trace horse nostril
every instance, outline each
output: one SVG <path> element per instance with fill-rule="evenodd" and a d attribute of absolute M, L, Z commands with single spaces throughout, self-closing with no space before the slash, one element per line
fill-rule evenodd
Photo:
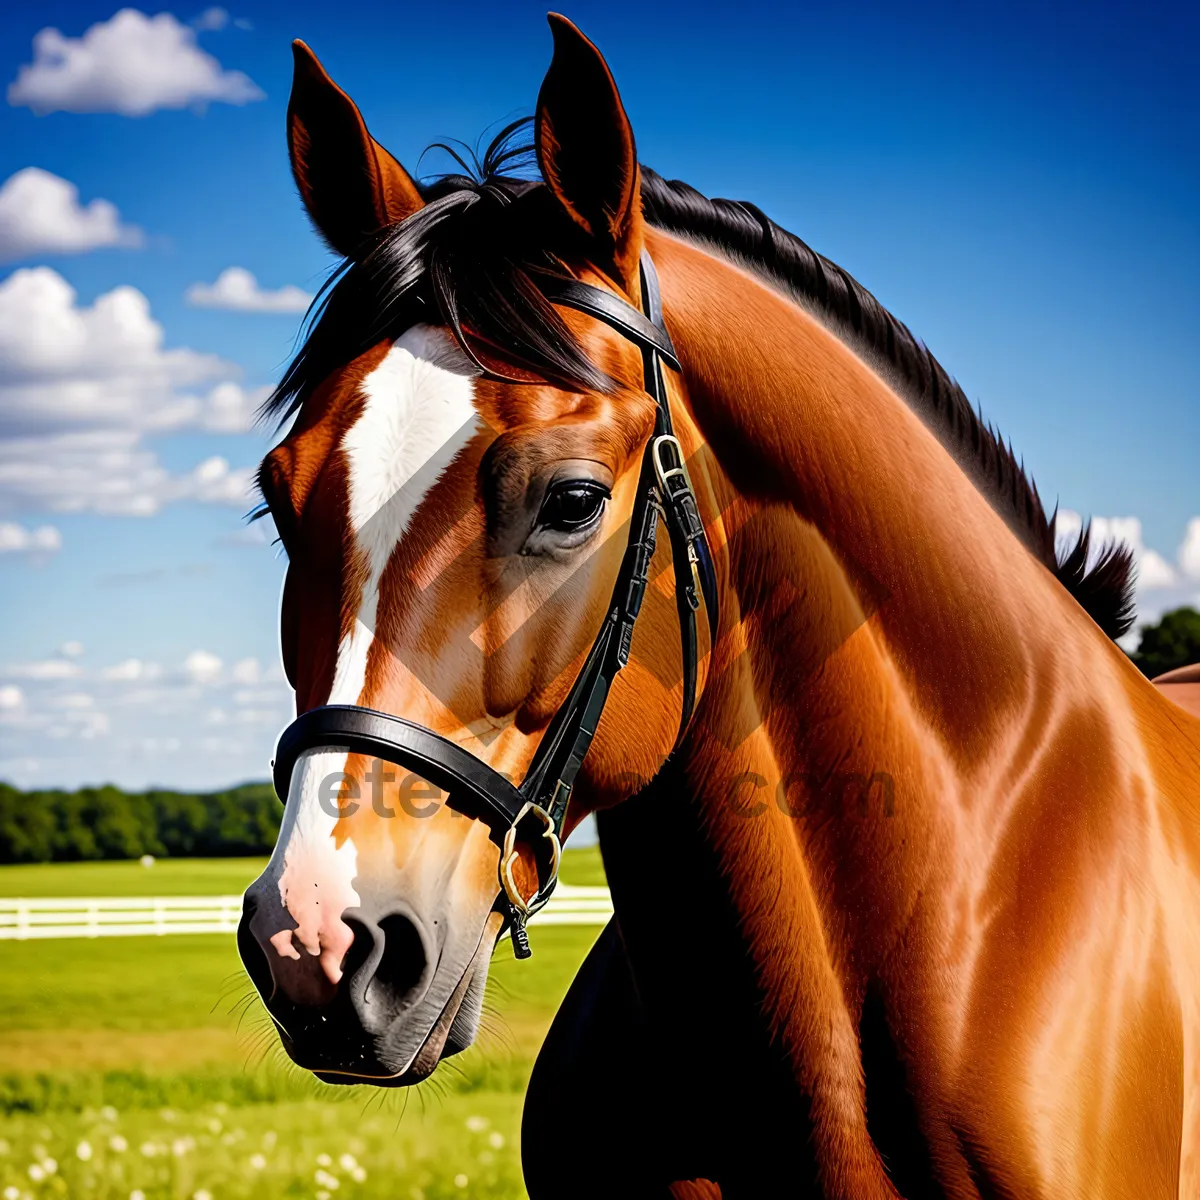
<path fill-rule="evenodd" d="M 372 982 L 372 987 L 380 986 L 392 1000 L 400 1000 L 419 985 L 425 972 L 426 958 L 424 944 L 417 928 L 409 918 L 401 914 L 394 914 L 380 919 L 378 925 L 384 937 L 384 948 Z"/>
<path fill-rule="evenodd" d="M 353 941 L 342 962 L 342 970 L 343 978 L 348 980 L 353 978 L 371 956 L 375 948 L 375 937 L 368 926 L 362 921 L 344 913 L 342 920 L 353 932 Z"/>

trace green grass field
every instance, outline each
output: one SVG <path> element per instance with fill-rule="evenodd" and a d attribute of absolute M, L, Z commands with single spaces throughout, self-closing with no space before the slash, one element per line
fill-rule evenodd
<path fill-rule="evenodd" d="M 0 1195 L 5 1200 L 30 1200 L 61 1195 L 122 1200 L 296 1197 L 329 1200 L 381 1197 L 420 1200 L 451 1196 L 522 1197 L 517 1140 L 523 1091 L 543 1033 L 598 927 L 534 927 L 534 958 L 517 964 L 504 943 L 493 961 L 485 1026 L 479 1044 L 439 1068 L 432 1079 L 414 1090 L 327 1089 L 287 1063 L 240 967 L 230 935 L 195 935 L 0 943 Z M 149 869 L 134 863 L 61 864 L 0 868 L 0 896 L 227 894 L 238 892 L 261 868 L 261 860 L 161 860 Z M 597 852 L 575 849 L 565 856 L 563 879 L 573 884 L 604 882 Z"/>

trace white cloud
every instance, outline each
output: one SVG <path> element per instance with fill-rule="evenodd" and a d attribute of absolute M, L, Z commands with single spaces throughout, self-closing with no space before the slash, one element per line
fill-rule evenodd
<path fill-rule="evenodd" d="M 209 458 L 183 475 L 171 475 L 136 434 L 106 431 L 0 440 L 0 502 L 29 508 L 74 512 L 85 511 L 124 516 L 153 516 L 169 503 L 191 501 L 247 508 L 252 504 L 253 468 L 231 468 L 223 457 Z"/>
<path fill-rule="evenodd" d="M 68 658 L 53 658 L 0 670 L 0 765 L 0 775 L 25 785 L 35 782 L 34 766 L 19 759 L 34 759 L 53 769 L 52 783 L 73 786 L 110 779 L 130 788 L 162 783 L 193 789 L 226 786 L 233 780 L 265 777 L 273 743 L 292 707 L 292 693 L 283 683 L 277 664 L 197 648 L 169 671 L 141 656 L 86 670 Z"/>
<path fill-rule="evenodd" d="M 1176 569 L 1158 552 L 1146 546 L 1141 521 L 1136 517 L 1115 517 L 1093 516 L 1091 520 L 1091 544 L 1093 557 L 1106 545 L 1115 542 L 1125 543 L 1133 550 L 1137 569 L 1137 586 L 1139 593 L 1176 587 L 1179 581 Z M 1056 527 L 1060 546 L 1064 541 L 1073 542 L 1083 525 L 1082 516 L 1070 510 L 1060 510 Z"/>
<path fill-rule="evenodd" d="M 221 676 L 222 662 L 220 658 L 202 649 L 198 649 L 190 653 L 184 661 L 184 670 L 189 679 L 196 683 L 205 684 L 214 682 Z"/>
<path fill-rule="evenodd" d="M 62 547 L 62 537 L 58 529 L 53 526 L 45 525 L 30 529 L 13 522 L 0 522 L 0 554 L 11 553 L 26 553 L 33 557 L 43 558 L 58 552 Z"/>
<path fill-rule="evenodd" d="M 164 349 L 162 326 L 152 318 L 147 298 L 135 288 L 123 285 L 99 296 L 91 306 L 78 305 L 75 290 L 54 270 L 42 266 L 17 270 L 0 284 L 0 395 L 3 399 L 0 429 L 41 428 L 78 424 L 131 426 L 149 430 L 174 428 L 187 423 L 194 411 L 175 397 L 171 389 L 237 371 L 217 357 L 184 348 Z"/>
<path fill-rule="evenodd" d="M 224 433 L 248 431 L 267 388 L 245 389 L 227 378 L 238 370 L 217 357 L 185 348 L 165 348 L 162 326 L 153 319 L 146 297 L 132 287 L 120 287 L 100 296 L 89 306 L 79 304 L 74 290 L 50 267 L 19 269 L 0 284 L 0 509 L 83 511 L 149 516 L 168 503 L 185 500 L 249 506 L 251 468 L 231 469 L 224 460 L 208 460 L 186 474 L 170 474 L 144 442 L 145 436 L 191 428 Z M 212 377 L 222 378 L 206 394 L 194 395 L 182 390 Z"/>
<path fill-rule="evenodd" d="M 128 658 L 118 663 L 106 668 L 101 671 L 101 678 L 107 681 L 125 682 L 144 681 L 156 679 L 161 675 L 161 669 L 157 664 L 136 658 Z"/>
<path fill-rule="evenodd" d="M 7 666 L 3 673 L 11 677 L 39 681 L 52 681 L 74 678 L 82 675 L 82 668 L 74 662 L 60 658 L 54 658 Z"/>
<path fill-rule="evenodd" d="M 231 674 L 235 683 L 246 685 L 258 683 L 261 676 L 259 661 L 253 657 L 248 657 L 240 660 L 234 664 Z"/>
<path fill-rule="evenodd" d="M 251 431 L 254 427 L 259 409 L 273 390 L 267 385 L 254 389 L 245 389 L 233 382 L 225 382 L 214 387 L 205 398 L 196 402 L 196 424 L 207 431 L 218 433 L 242 433 Z"/>
<path fill-rule="evenodd" d="M 85 206 L 80 204 L 78 187 L 68 181 L 36 167 L 28 167 L 14 173 L 0 188 L 0 262 L 40 255 L 80 253 L 103 247 L 136 247 L 142 244 L 142 233 L 137 227 L 122 225 L 116 206 L 103 199 L 94 199 Z"/>
<path fill-rule="evenodd" d="M 239 724 L 247 726 L 264 726 L 270 728 L 277 728 L 281 722 L 281 715 L 279 711 L 274 709 L 239 709 L 234 716 Z"/>
<path fill-rule="evenodd" d="M 1184 539 L 1178 550 L 1177 557 L 1181 571 L 1191 580 L 1200 580 L 1200 517 L 1193 517 L 1188 524 Z"/>
<path fill-rule="evenodd" d="M 202 32 L 223 30 L 228 24 L 230 19 L 228 11 L 221 7 L 209 7 L 191 22 L 194 28 Z"/>
<path fill-rule="evenodd" d="M 84 646 L 79 640 L 71 640 L 66 642 L 61 646 L 59 651 L 60 655 L 69 658 L 75 658 L 82 657 L 84 653 Z"/>
<path fill-rule="evenodd" d="M 119 113 L 128 116 L 144 116 L 159 109 L 203 108 L 212 101 L 240 105 L 264 98 L 264 93 L 242 72 L 223 69 L 220 63 L 197 45 L 195 31 L 166 12 L 151 17 L 128 7 L 89 28 L 80 38 L 69 38 L 53 27 L 42 28 L 33 39 L 34 62 L 21 67 L 7 94 L 9 105 L 28 107 L 41 116 L 54 111 Z"/>
<path fill-rule="evenodd" d="M 253 274 L 243 267 L 231 266 L 221 272 L 213 284 L 194 283 L 185 291 L 185 298 L 192 306 L 224 309 L 247 312 L 288 313 L 304 313 L 314 297 L 295 285 L 287 285 L 275 290 L 261 288 Z"/>

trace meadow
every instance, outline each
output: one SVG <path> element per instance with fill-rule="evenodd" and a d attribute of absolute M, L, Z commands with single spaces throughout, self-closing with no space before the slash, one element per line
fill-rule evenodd
<path fill-rule="evenodd" d="M 68 1195 L 109 1200 L 214 1200 L 255 1196 L 347 1200 L 374 1197 L 426 1200 L 453 1196 L 522 1197 L 518 1147 L 522 1097 L 537 1048 L 578 965 L 599 932 L 597 927 L 533 927 L 534 958 L 518 964 L 505 942 L 493 960 L 483 1032 L 477 1045 L 441 1066 L 433 1078 L 415 1089 L 328 1088 L 288 1064 L 239 964 L 231 935 L 194 935 L 0 943 L 0 1198 L 19 1200 Z M 148 870 L 134 861 L 0 867 L 0 896 L 236 894 L 262 868 L 260 859 L 161 860 Z M 598 852 L 584 848 L 566 853 L 563 880 L 579 884 L 604 882 Z"/>

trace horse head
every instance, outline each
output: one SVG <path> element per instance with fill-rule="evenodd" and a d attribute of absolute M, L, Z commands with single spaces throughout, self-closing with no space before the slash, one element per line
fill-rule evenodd
<path fill-rule="evenodd" d="M 296 416 L 287 435 L 262 463 L 259 483 L 289 559 L 281 609 L 283 659 L 300 714 L 335 704 L 390 715 L 457 748 L 515 784 L 525 778 L 546 731 L 572 694 L 605 625 L 628 548 L 659 403 L 645 390 L 646 349 L 593 315 L 550 303 L 549 281 L 579 283 L 636 315 L 645 301 L 639 170 L 631 127 L 603 58 L 569 22 L 552 17 L 556 49 L 538 101 L 533 137 L 542 184 L 504 173 L 513 158 L 512 128 L 493 144 L 475 177 L 451 176 L 423 188 L 370 135 L 357 108 L 299 41 L 288 121 L 292 171 L 313 224 L 345 262 L 275 398 L 276 411 Z M 296 753 L 279 784 L 288 801 L 277 845 L 265 873 L 249 888 L 239 938 L 243 958 L 293 1060 L 331 1082 L 413 1083 L 475 1037 L 490 955 L 509 914 L 547 889 L 545 827 L 510 829 L 506 900 L 499 872 L 504 833 L 409 765 L 334 738 Z M 698 680 L 684 679 L 666 539 L 655 553 L 648 592 L 627 667 L 599 699 L 605 711 L 565 816 L 566 832 L 591 808 L 620 802 L 668 756 Z M 678 377 L 655 375 L 679 414 L 677 465 L 699 445 Z"/>

